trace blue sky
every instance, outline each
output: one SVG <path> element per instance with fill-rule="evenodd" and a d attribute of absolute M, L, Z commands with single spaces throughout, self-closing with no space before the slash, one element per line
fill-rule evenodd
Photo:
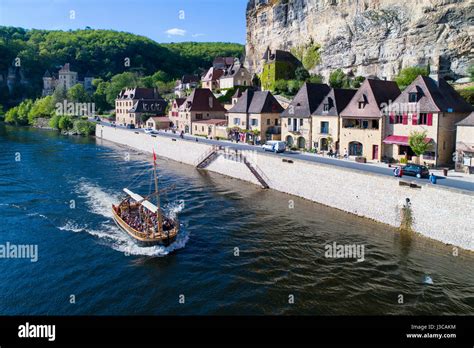
<path fill-rule="evenodd" d="M 59 30 L 80 29 L 88 26 L 94 29 L 110 29 L 129 32 L 146 36 L 158 42 L 207 41 L 219 41 L 245 43 L 246 34 L 245 23 L 245 11 L 247 0 L 0 0 L 0 25 L 40 29 L 54 29 Z"/>

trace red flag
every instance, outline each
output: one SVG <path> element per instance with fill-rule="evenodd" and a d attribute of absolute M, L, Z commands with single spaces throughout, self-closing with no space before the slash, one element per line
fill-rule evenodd
<path fill-rule="evenodd" d="M 156 159 L 157 159 L 154 149 L 153 150 L 153 159 L 156 164 Z"/>

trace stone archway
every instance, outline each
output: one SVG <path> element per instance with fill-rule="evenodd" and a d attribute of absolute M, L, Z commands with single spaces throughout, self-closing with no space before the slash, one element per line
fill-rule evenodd
<path fill-rule="evenodd" d="M 298 148 L 302 149 L 306 147 L 306 141 L 304 137 L 299 137 L 298 140 Z"/>
<path fill-rule="evenodd" d="M 286 138 L 286 142 L 288 147 L 292 147 L 294 143 L 293 137 L 290 135 L 289 134 Z"/>

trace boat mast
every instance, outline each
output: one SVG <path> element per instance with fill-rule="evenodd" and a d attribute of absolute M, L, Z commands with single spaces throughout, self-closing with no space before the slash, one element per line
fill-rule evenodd
<path fill-rule="evenodd" d="M 154 172 L 155 192 L 157 199 L 157 203 L 158 213 L 157 211 L 158 217 L 158 231 L 160 234 L 163 230 L 163 219 L 161 211 L 160 201 L 159 190 L 156 163 L 156 156 L 154 153 L 154 166 L 153 164 Z"/>

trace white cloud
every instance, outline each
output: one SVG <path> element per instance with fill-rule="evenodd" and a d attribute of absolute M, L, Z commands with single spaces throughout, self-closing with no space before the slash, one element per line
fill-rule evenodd
<path fill-rule="evenodd" d="M 166 33 L 171 36 L 185 36 L 186 34 L 186 30 L 177 28 L 167 29 Z"/>

